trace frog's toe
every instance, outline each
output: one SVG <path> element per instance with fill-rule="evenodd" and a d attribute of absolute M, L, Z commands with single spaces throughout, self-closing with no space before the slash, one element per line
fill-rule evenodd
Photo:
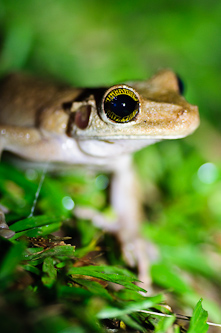
<path fill-rule="evenodd" d="M 11 230 L 10 230 L 5 220 L 5 216 L 3 211 L 2 210 L 0 206 L 0 236 L 8 239 L 14 236 L 15 232 Z"/>

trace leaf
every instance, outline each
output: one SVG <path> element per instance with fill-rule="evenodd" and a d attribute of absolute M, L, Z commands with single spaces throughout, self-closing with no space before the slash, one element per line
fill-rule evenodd
<path fill-rule="evenodd" d="M 53 262 L 53 258 L 52 257 L 48 257 L 44 260 L 42 269 L 45 274 L 43 275 L 42 280 L 43 284 L 47 286 L 48 287 L 50 287 L 55 283 L 57 275 L 57 271 L 54 266 Z"/>
<path fill-rule="evenodd" d="M 178 325 L 174 325 L 174 333 L 180 333 L 180 327 Z"/>
<path fill-rule="evenodd" d="M 154 281 L 155 282 L 165 288 L 171 288 L 176 292 L 184 293 L 190 291 L 191 291 L 191 289 L 182 277 L 181 273 L 176 272 L 176 267 L 166 262 L 162 261 L 162 262 L 155 264 L 151 267 L 151 274 Z"/>
<path fill-rule="evenodd" d="M 39 215 L 41 216 L 36 216 L 25 218 L 27 219 L 20 220 L 16 222 L 10 226 L 10 229 L 16 232 L 16 234 L 9 240 L 15 240 L 22 236 L 33 237 L 43 236 L 58 230 L 60 227 L 62 222 L 61 221 L 61 217 L 55 216 Z"/>
<path fill-rule="evenodd" d="M 202 299 L 200 299 L 195 308 L 190 322 L 190 326 L 188 332 L 189 333 L 205 333 L 208 331 L 209 325 L 205 322 L 207 322 L 208 313 L 202 307 Z"/>
<path fill-rule="evenodd" d="M 39 249 L 35 249 L 35 251 L 32 251 L 32 249 L 28 249 L 25 254 L 24 257 L 25 260 L 34 260 L 43 259 L 47 257 L 59 257 L 72 258 L 74 257 L 75 247 L 73 246 L 67 245 L 64 245 L 60 246 L 56 246 L 50 249 L 49 249 L 42 251 L 41 252 L 41 247 L 37 253 L 34 252 Z M 30 253 L 27 252 L 30 251 Z"/>
<path fill-rule="evenodd" d="M 215 277 L 216 273 L 216 267 L 211 264 L 211 262 L 202 250 L 202 249 L 194 244 L 189 243 L 181 246 L 176 245 L 176 251 L 174 246 L 168 246 L 162 247 L 163 254 L 165 259 L 186 270 L 197 273 L 211 279 Z"/>
<path fill-rule="evenodd" d="M 0 268 L 0 280 L 1 282 L 5 280 L 8 282 L 10 281 L 10 276 L 12 275 L 16 268 L 19 263 L 21 262 L 25 248 L 26 246 L 24 242 L 20 242 L 10 246 L 10 248 L 7 253 L 7 254 L 3 259 Z"/>
<path fill-rule="evenodd" d="M 126 325 L 138 331 L 142 332 L 144 331 L 142 326 L 137 323 L 139 322 L 137 322 L 131 317 L 127 315 L 124 315 L 120 317 L 121 321 L 121 326 L 122 324 L 122 323 L 126 326 Z M 126 331 L 127 328 L 125 327 L 121 330 L 124 331 Z"/>
<path fill-rule="evenodd" d="M 167 332 L 170 327 L 171 327 L 174 322 L 176 318 L 174 315 L 171 315 L 171 317 L 167 317 L 161 318 L 160 319 L 157 324 L 155 328 L 155 332 L 158 333 L 162 333 Z"/>
<path fill-rule="evenodd" d="M 111 301 L 113 299 L 106 289 L 99 283 L 95 281 L 92 281 L 84 279 L 74 279 L 78 284 L 84 287 L 94 295 L 95 295 L 108 300 Z"/>
<path fill-rule="evenodd" d="M 119 308 L 110 306 L 107 307 L 102 309 L 97 315 L 99 319 L 110 318 L 118 317 L 121 316 L 149 308 L 163 301 L 163 297 L 160 293 L 159 295 L 152 297 L 144 297 L 143 301 L 137 302 L 125 302 L 125 304 L 123 308 Z"/>
<path fill-rule="evenodd" d="M 18 232 L 34 228 L 44 226 L 50 224 L 59 222 L 62 219 L 59 217 L 49 216 L 45 215 L 42 215 L 38 216 L 32 216 L 14 223 L 10 227 L 13 231 Z"/>
<path fill-rule="evenodd" d="M 138 281 L 134 276 L 133 274 L 124 269 L 121 269 L 116 267 L 108 266 L 89 266 L 85 267 L 75 267 L 71 268 L 68 272 L 68 274 L 73 275 L 83 275 L 90 276 L 103 280 L 119 284 L 129 289 L 138 291 L 142 291 L 146 292 L 145 290 L 133 284 L 133 282 Z"/>
<path fill-rule="evenodd" d="M 26 264 L 28 265 L 22 265 L 22 266 L 25 270 L 35 274 L 37 275 L 41 275 L 41 273 L 40 269 L 39 269 L 36 267 L 32 265 Z"/>
<path fill-rule="evenodd" d="M 61 297 L 67 298 L 72 300 L 73 299 L 81 297 L 79 298 L 82 299 L 86 299 L 86 300 L 92 297 L 93 295 L 93 293 L 89 291 L 82 288 L 70 286 L 62 285 L 58 285 L 58 296 Z"/>
<path fill-rule="evenodd" d="M 52 233 L 60 229 L 61 225 L 61 222 L 57 223 L 54 223 L 46 225 L 41 227 L 33 228 L 32 229 L 19 232 L 18 232 L 9 240 L 15 240 L 22 236 L 31 237 L 35 237 L 44 236 Z"/>

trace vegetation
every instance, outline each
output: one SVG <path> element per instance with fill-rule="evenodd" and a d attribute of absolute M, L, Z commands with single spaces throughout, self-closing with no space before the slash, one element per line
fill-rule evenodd
<path fill-rule="evenodd" d="M 138 292 L 136 273 L 125 265 L 116 239 L 93 226 L 90 220 L 78 219 L 74 209 L 79 205 L 99 210 L 104 214 L 112 214 L 108 199 L 109 175 L 86 173 L 81 170 L 60 173 L 46 172 L 33 215 L 30 214 L 43 171 L 29 165 L 23 170 L 17 160 L 9 159 L 4 153 L 0 166 L 0 192 L 1 206 L 7 210 L 7 221 L 16 233 L 11 240 L 0 239 L 0 315 L 2 332 L 23 331 L 40 332 L 159 332 L 219 332 L 220 328 L 209 328 L 206 323 L 208 310 L 210 322 L 221 323 L 220 298 L 221 269 L 220 260 L 221 244 L 220 240 L 221 206 L 220 119 L 219 115 L 221 102 L 220 88 L 220 18 L 221 6 L 220 2 L 195 1 L 175 2 L 158 0 L 154 2 L 140 0 L 135 3 L 126 1 L 49 1 L 25 0 L 18 2 L 11 0 L 0 0 L 0 34 L 1 40 L 0 71 L 1 75 L 14 70 L 25 70 L 33 73 L 80 86 L 92 86 L 106 85 L 127 80 L 146 78 L 160 68 L 168 67 L 180 74 L 187 86 L 185 96 L 190 102 L 199 106 L 201 117 L 201 127 L 194 135 L 183 140 L 163 142 L 145 149 L 135 154 L 134 162 L 142 187 L 145 216 L 141 232 L 153 245 L 157 254 L 151 265 L 151 273 L 155 292 L 152 298 Z M 173 314 L 192 316 L 191 320 L 182 320 Z M 51 236 L 57 230 L 63 231 L 57 236 Z M 172 315 L 163 318 L 159 314 Z"/>

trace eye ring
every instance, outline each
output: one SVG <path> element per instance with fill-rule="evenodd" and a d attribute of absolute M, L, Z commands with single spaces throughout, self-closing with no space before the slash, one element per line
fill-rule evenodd
<path fill-rule="evenodd" d="M 120 124 L 132 122 L 140 111 L 140 106 L 141 104 L 139 95 L 133 88 L 126 85 L 116 85 L 108 89 L 105 93 L 102 100 L 102 112 L 101 114 L 104 121 L 117 124 Z"/>

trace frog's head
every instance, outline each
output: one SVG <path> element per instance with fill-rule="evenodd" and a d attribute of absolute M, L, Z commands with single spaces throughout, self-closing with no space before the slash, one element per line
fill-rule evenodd
<path fill-rule="evenodd" d="M 173 139 L 185 137 L 193 132 L 199 126 L 199 119 L 198 108 L 188 103 L 181 94 L 180 87 L 180 82 L 176 75 L 170 70 L 165 70 L 160 72 L 148 81 L 136 82 L 125 84 L 114 85 L 108 89 L 97 89 L 91 90 L 90 96 L 82 101 L 75 101 L 71 107 L 72 115 L 69 130 L 69 135 L 79 140 L 111 140 L 128 139 L 153 140 L 157 141 L 165 139 Z"/>

